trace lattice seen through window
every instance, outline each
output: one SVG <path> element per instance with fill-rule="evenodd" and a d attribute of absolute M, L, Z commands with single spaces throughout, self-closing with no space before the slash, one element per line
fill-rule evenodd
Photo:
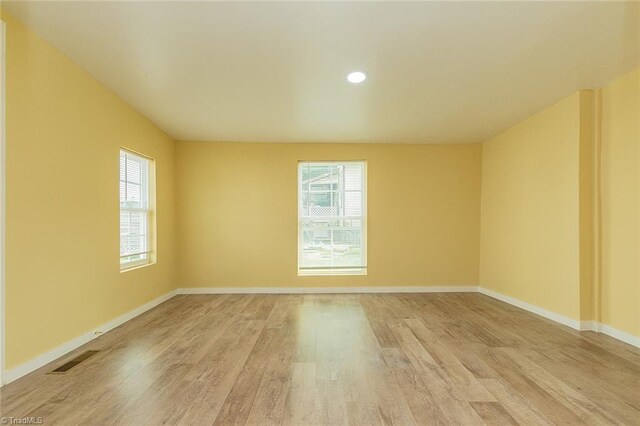
<path fill-rule="evenodd" d="M 299 162 L 299 227 L 298 262 L 299 274 L 304 275 L 331 274 L 366 274 L 366 163 L 361 162 Z"/>
<path fill-rule="evenodd" d="M 120 270 L 151 263 L 153 258 L 153 176 L 153 161 L 147 158 L 122 149 L 120 153 Z"/>

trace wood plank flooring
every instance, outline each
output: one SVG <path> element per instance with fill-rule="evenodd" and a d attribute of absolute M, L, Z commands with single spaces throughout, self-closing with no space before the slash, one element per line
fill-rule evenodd
<path fill-rule="evenodd" d="M 177 296 L 52 364 L 0 389 L 0 416 L 42 417 L 45 424 L 138 425 L 172 424 L 191 425 L 345 425 L 517 424 L 528 425 L 621 424 L 640 425 L 640 350 L 600 334 L 575 331 L 479 294 L 449 294 L 281 295 L 199 295 Z M 64 374 L 44 374 L 88 349 L 101 351 Z"/>

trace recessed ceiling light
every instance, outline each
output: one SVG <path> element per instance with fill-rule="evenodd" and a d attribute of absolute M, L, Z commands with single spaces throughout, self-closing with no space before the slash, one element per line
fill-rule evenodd
<path fill-rule="evenodd" d="M 348 74 L 347 79 L 350 83 L 354 83 L 355 84 L 363 82 L 367 78 L 367 74 L 365 72 L 359 71 L 355 71 Z"/>

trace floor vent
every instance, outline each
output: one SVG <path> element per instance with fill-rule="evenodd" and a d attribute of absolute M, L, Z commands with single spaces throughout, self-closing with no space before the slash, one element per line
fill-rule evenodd
<path fill-rule="evenodd" d="M 84 361 L 88 359 L 100 351 L 94 350 L 90 350 L 83 353 L 75 358 L 60 366 L 48 374 L 54 374 L 65 373 L 77 365 Z"/>

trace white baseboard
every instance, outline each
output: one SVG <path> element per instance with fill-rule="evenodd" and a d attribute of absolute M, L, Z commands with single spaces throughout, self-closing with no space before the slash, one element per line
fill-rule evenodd
<path fill-rule="evenodd" d="M 592 321 L 582 321 L 580 331 L 592 331 L 604 334 L 628 344 L 640 348 L 640 337 L 631 334 L 620 330 L 606 324 L 591 320 Z"/>
<path fill-rule="evenodd" d="M 601 323 L 594 323 L 597 325 L 593 331 L 605 334 L 611 337 L 636 347 L 640 348 L 640 337 L 631 334 L 612 327 L 608 325 Z"/>
<path fill-rule="evenodd" d="M 247 288 L 219 287 L 203 287 L 181 288 L 177 290 L 177 294 L 335 294 L 368 293 L 444 293 L 477 292 L 479 288 L 475 285 L 467 286 L 415 286 L 395 287 L 391 286 L 385 287 L 251 287 Z"/>
<path fill-rule="evenodd" d="M 178 288 L 104 324 L 93 331 L 86 333 L 15 368 L 5 371 L 4 377 L 5 385 L 61 357 L 94 339 L 160 304 L 178 294 L 329 294 L 384 293 L 474 293 L 478 292 L 580 331 L 593 331 L 605 334 L 626 343 L 640 348 L 640 338 L 607 325 L 593 321 L 580 321 L 571 319 L 537 306 L 485 288 L 473 285 L 467 286 L 419 286 L 397 287 L 269 287 L 234 288 L 210 287 Z"/>
<path fill-rule="evenodd" d="M 5 385 L 63 356 L 103 334 L 155 307 L 176 295 L 177 291 L 175 290 L 150 301 L 102 325 L 93 331 L 88 332 L 69 341 L 25 363 L 4 372 Z"/>
<path fill-rule="evenodd" d="M 593 331 L 602 333 L 637 347 L 640 347 L 640 337 L 618 330 L 610 326 L 593 321 L 581 321 L 569 318 L 562 315 L 498 292 L 474 285 L 464 286 L 412 286 L 396 287 L 392 286 L 380 287 L 251 287 L 247 288 L 231 287 L 204 287 L 182 288 L 177 289 L 177 294 L 307 294 L 389 293 L 473 293 L 477 292 L 520 308 L 576 330 L 583 331 Z"/>
<path fill-rule="evenodd" d="M 559 314 L 549 311 L 545 309 L 494 291 L 482 287 L 478 287 L 479 292 L 493 298 L 523 309 L 546 318 L 580 331 L 592 331 L 604 334 L 631 345 L 640 348 L 640 337 L 628 333 L 599 322 L 591 320 L 585 321 L 580 321 L 565 317 Z"/>
<path fill-rule="evenodd" d="M 559 323 L 568 326 L 577 330 L 581 329 L 580 321 L 569 318 L 556 313 L 537 306 L 512 297 L 482 287 L 478 287 L 478 291 L 483 294 L 493 298 L 523 309 Z"/>
<path fill-rule="evenodd" d="M 579 330 L 582 331 L 595 331 L 597 332 L 599 328 L 599 323 L 596 321 L 590 320 L 586 320 L 588 321 L 580 321 L 580 326 Z"/>

